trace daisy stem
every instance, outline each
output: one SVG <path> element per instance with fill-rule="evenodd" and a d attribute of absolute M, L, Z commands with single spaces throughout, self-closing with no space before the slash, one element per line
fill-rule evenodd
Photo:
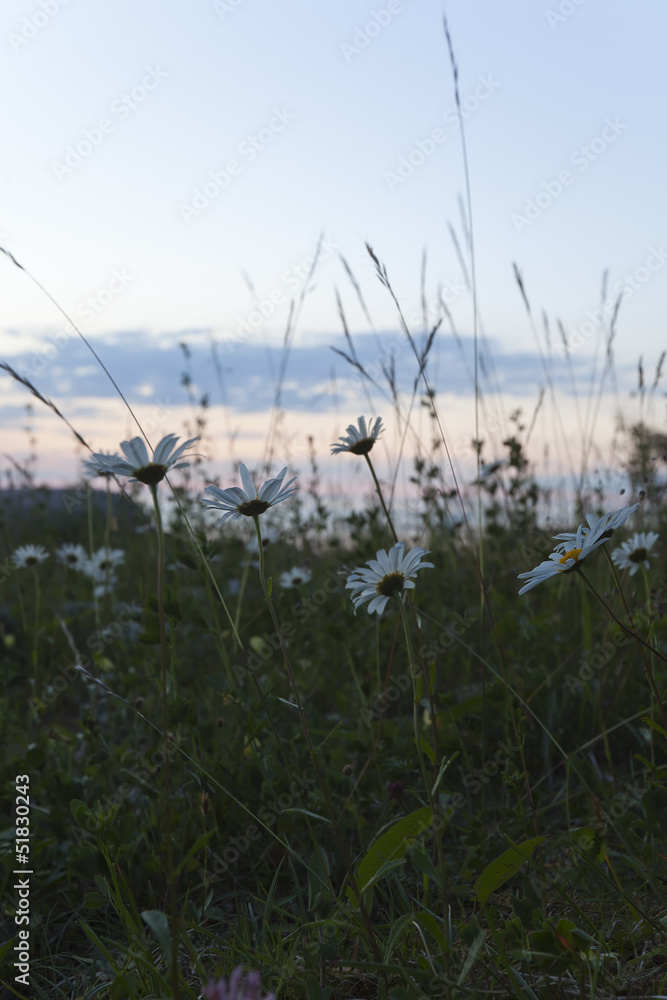
<path fill-rule="evenodd" d="M 34 588 L 35 596 L 34 627 L 34 638 L 32 655 L 33 663 L 33 671 L 35 690 L 35 697 L 37 697 L 38 673 L 38 640 L 39 628 L 40 606 L 41 593 L 39 583 L 37 568 L 33 567 Z"/>
<path fill-rule="evenodd" d="M 246 585 L 249 574 L 250 562 L 248 558 L 244 563 L 240 586 L 237 605 L 234 620 L 234 627 L 238 630 L 244 595 Z"/>
<path fill-rule="evenodd" d="M 105 476 L 106 484 L 107 503 L 105 533 L 105 547 L 108 552 L 110 545 L 111 515 L 112 510 L 110 484 L 110 476 Z"/>
<path fill-rule="evenodd" d="M 397 601 L 401 616 L 405 637 L 408 656 L 409 669 L 413 690 L 413 723 L 415 739 L 422 775 L 427 797 L 434 821 L 436 817 L 436 808 L 433 796 L 433 790 L 427 771 L 419 728 L 419 696 L 417 688 L 417 673 L 413 655 L 408 618 L 403 600 L 399 597 Z M 442 890 L 443 917 L 447 928 L 449 917 L 448 892 L 448 881 L 442 845 L 442 828 L 440 823 L 435 823 L 435 835 L 441 874 Z M 444 954 L 446 973 L 449 968 L 449 953 L 447 949 Z M 431 720 L 435 734 L 436 720 L 434 715 Z"/>
<path fill-rule="evenodd" d="M 620 594 L 627 617 L 634 631 L 636 631 L 633 616 L 622 587 L 620 577 L 617 569 L 606 546 L 603 546 L 604 554 L 610 567 L 619 594 Z M 662 703 L 651 667 L 642 646 L 639 646 L 646 675 L 661 712 L 663 723 L 667 727 L 667 721 Z"/>
<path fill-rule="evenodd" d="M 149 486 L 153 501 L 156 521 L 158 548 L 157 573 L 157 595 L 161 661 L 162 717 L 162 727 L 165 739 L 169 739 L 169 729 L 167 687 L 167 651 L 164 600 L 164 583 L 165 551 L 163 526 L 157 492 L 157 483 Z M 164 773 L 164 805 L 165 817 L 167 874 L 169 890 L 171 915 L 171 984 L 174 1000 L 178 1000 L 180 993 L 178 978 L 178 931 L 176 894 L 173 870 L 172 835 L 170 757 L 167 752 L 165 756 Z"/>
<path fill-rule="evenodd" d="M 310 734 L 301 700 L 284 639 L 264 576 L 264 553 L 259 522 L 259 515 L 253 515 L 259 550 L 259 572 L 261 586 L 279 641 L 292 692 L 309 753 L 326 805 L 330 821 L 333 827 L 341 856 L 352 888 L 357 892 L 363 920 L 366 927 L 370 948 L 378 961 L 380 955 L 374 932 L 366 906 L 361 894 L 342 838 L 339 831 L 337 818 Z"/>
<path fill-rule="evenodd" d="M 375 484 L 376 490 L 390 529 L 393 535 L 395 543 L 398 543 L 398 537 L 388 510 L 385 504 L 380 485 L 373 466 L 368 454 L 364 454 L 367 463 Z"/>
<path fill-rule="evenodd" d="M 93 490 L 89 487 L 86 492 L 87 496 L 87 512 L 88 534 L 88 539 L 90 558 L 92 561 L 95 551 L 93 525 L 93 513 L 92 500 Z M 99 630 L 100 624 L 100 612 L 98 599 L 95 586 L 93 583 L 93 596 L 96 624 Z"/>
<path fill-rule="evenodd" d="M 663 723 L 667 728 L 667 719 L 660 695 L 652 672 L 645 655 L 643 646 L 667 663 L 667 658 L 657 649 L 644 640 L 634 629 L 627 626 L 615 614 L 611 608 L 586 575 L 580 565 L 577 565 L 577 570 L 585 583 L 616 624 L 639 644 L 645 671 L 649 684 L 659 707 Z M 617 587 L 622 598 L 630 622 L 634 626 L 632 615 L 628 606 L 614 566 L 605 547 L 605 554 L 609 560 Z"/>

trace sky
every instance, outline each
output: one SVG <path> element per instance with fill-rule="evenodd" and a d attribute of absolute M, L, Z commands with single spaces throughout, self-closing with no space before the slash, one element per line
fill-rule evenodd
<path fill-rule="evenodd" d="M 473 240 L 484 392 L 497 400 L 497 441 L 507 432 L 517 406 L 531 419 L 543 387 L 547 393 L 533 441 L 544 452 L 559 418 L 563 442 L 585 433 L 572 386 L 573 372 L 584 395 L 594 369 L 599 378 L 611 314 L 621 297 L 613 346 L 616 372 L 604 382 L 596 441 L 608 445 L 616 406 L 628 403 L 640 356 L 649 380 L 663 348 L 667 258 L 662 72 L 667 11 L 657 0 L 637 6 L 615 0 L 449 1 L 446 12 L 457 65 L 461 117 L 458 113 L 440 0 L 339 0 L 334 4 L 253 0 L 141 1 L 5 0 L 0 11 L 0 83 L 7 98 L 0 110 L 0 243 L 26 270 L 0 258 L 0 358 L 31 377 L 97 449 L 112 449 L 135 428 L 53 298 L 97 349 L 132 404 L 161 431 L 182 433 L 191 408 L 181 377 L 187 343 L 194 395 L 209 394 L 210 453 L 221 471 L 232 458 L 254 462 L 263 452 L 289 310 L 296 308 L 282 400 L 292 459 L 303 462 L 310 432 L 328 470 L 328 446 L 361 413 L 386 413 L 388 470 L 402 434 L 380 392 L 367 396 L 350 366 L 331 347 L 347 351 L 337 297 L 358 350 L 378 371 L 401 339 L 395 302 L 378 279 L 367 243 L 385 267 L 397 300 L 417 340 L 443 316 L 429 368 L 452 436 L 469 443 L 475 425 L 471 382 L 473 318 L 469 232 Z M 70 482 L 78 467 L 68 430 L 34 401 L 42 478 Z M 3 450 L 24 461 L 27 391 L 4 375 L 0 379 Z M 416 361 L 404 341 L 396 356 L 406 413 Z M 469 166 L 471 221 L 468 215 L 462 136 Z M 528 316 L 513 270 L 516 263 L 531 310 Z M 571 366 L 563 355 L 559 319 L 568 338 Z M 654 418 L 664 423 L 664 400 L 658 390 Z M 551 384 L 561 400 L 557 419 Z"/>

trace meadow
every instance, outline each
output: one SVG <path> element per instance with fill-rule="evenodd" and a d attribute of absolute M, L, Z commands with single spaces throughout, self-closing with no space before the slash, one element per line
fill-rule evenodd
<path fill-rule="evenodd" d="M 403 322 L 414 365 L 414 392 L 406 402 L 390 363 L 383 371 L 392 404 L 381 418 L 350 414 L 350 426 L 332 446 L 338 462 L 363 463 L 372 500 L 333 517 L 312 454 L 310 471 L 283 468 L 273 415 L 274 459 L 258 470 L 240 465 L 221 483 L 210 476 L 204 454 L 206 410 L 182 438 L 173 427 L 148 450 L 141 436 L 123 442 L 122 453 L 88 455 L 81 481 L 60 492 L 38 485 L 29 465 L 14 464 L 3 492 L 0 631 L 4 830 L 2 844 L 4 936 L 0 975 L 7 996 L 51 998 L 201 998 L 224 1000 L 481 998 L 658 997 L 667 993 L 667 896 L 667 726 L 663 703 L 667 672 L 665 434 L 643 421 L 626 423 L 613 465 L 625 481 L 621 491 L 594 487 L 584 467 L 570 485 L 570 520 L 554 520 L 527 447 L 531 429 L 514 413 L 500 453 L 491 455 L 477 425 L 469 435 L 474 481 L 457 478 L 426 367 L 439 323 L 417 343 Z M 390 420 L 407 432 L 418 406 L 427 408 L 433 433 L 413 463 L 414 525 L 395 530 L 388 483 L 373 465 Z M 60 411 L 29 379 L 3 367 L 58 418 Z M 371 377 L 356 360 L 351 336 L 349 360 L 360 379 Z"/>

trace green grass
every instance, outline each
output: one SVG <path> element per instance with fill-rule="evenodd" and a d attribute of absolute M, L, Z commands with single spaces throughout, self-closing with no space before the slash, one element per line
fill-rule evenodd
<path fill-rule="evenodd" d="M 196 998 L 210 975 L 226 975 L 237 965 L 261 970 L 263 986 L 281 998 L 376 997 L 601 997 L 662 995 L 667 987 L 665 932 L 667 788 L 667 744 L 645 674 L 641 648 L 616 626 L 575 574 L 560 575 L 519 598 L 517 575 L 551 552 L 550 533 L 538 527 L 539 491 L 518 436 L 507 443 L 508 464 L 485 477 L 484 588 L 479 590 L 479 540 L 445 516 L 456 500 L 434 487 L 427 462 L 414 470 L 422 495 L 406 549 L 423 544 L 435 568 L 421 570 L 406 605 L 405 630 L 393 598 L 381 618 L 353 608 L 345 576 L 394 542 L 379 504 L 353 514 L 333 532 L 322 530 L 326 500 L 309 516 L 298 494 L 259 517 L 280 529 L 280 539 L 265 549 L 265 576 L 273 579 L 273 617 L 245 544 L 252 521 L 205 530 L 193 485 L 178 491 L 192 531 L 178 515 L 166 536 L 166 692 L 168 735 L 163 722 L 155 531 L 136 531 L 149 521 L 148 492 L 134 486 L 135 504 L 91 505 L 92 542 L 126 551 L 115 592 L 94 604 L 90 579 L 59 566 L 52 553 L 64 540 L 91 545 L 85 502 L 59 513 L 35 503 L 28 518 L 3 523 L 6 557 L 20 543 L 42 543 L 52 555 L 35 569 L 8 570 L 3 579 L 2 711 L 3 815 L 14 816 L 14 775 L 30 775 L 31 845 L 30 947 L 33 995 L 63 998 L 172 997 L 168 843 L 172 843 L 177 927 L 180 996 Z M 656 650 L 667 651 L 667 579 L 661 539 L 651 571 L 621 580 L 635 629 Z M 655 462 L 644 505 L 609 546 L 638 528 L 666 530 Z M 622 621 L 630 620 L 601 549 L 585 562 L 588 575 Z M 14 831 L 8 822 L 2 840 L 3 901 L 8 918 L 14 914 Z M 13 981 L 14 926 L 7 924 L 0 977 L 17 997 L 31 994 Z M 280 572 L 308 564 L 313 579 L 296 591 L 279 588 Z M 661 692 L 665 687 L 665 663 L 644 649 Z M 634 472 L 652 456 L 634 443 L 629 459 Z M 284 631 L 292 678 L 278 640 L 276 622 Z M 498 872 L 491 863 L 509 850 L 509 867 Z M 252 659 L 252 671 L 234 639 L 234 628 Z M 170 815 L 165 822 L 165 778 L 170 780 Z M 39 617 L 35 619 L 35 579 L 39 580 Z M 407 638 L 417 685 L 415 706 Z"/>

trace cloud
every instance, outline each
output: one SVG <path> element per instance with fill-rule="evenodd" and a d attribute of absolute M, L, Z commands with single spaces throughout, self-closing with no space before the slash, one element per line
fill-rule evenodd
<path fill-rule="evenodd" d="M 210 341 L 199 335 L 189 338 L 193 331 L 185 330 L 158 337 L 143 331 L 117 332 L 95 339 L 94 347 L 130 403 L 166 397 L 188 403 L 188 393 L 182 379 L 187 364 L 193 396 L 198 402 L 204 394 L 211 404 L 227 403 L 243 414 L 268 411 L 275 401 L 277 373 L 281 370 L 282 347 L 258 340 L 218 342 L 214 356 Z M 364 399 L 366 385 L 375 401 L 391 398 L 385 371 L 394 368 L 398 392 L 410 393 L 419 369 L 412 349 L 403 334 L 391 331 L 380 334 L 359 334 L 354 337 L 355 356 L 375 381 L 374 387 L 332 347 L 350 356 L 350 347 L 342 335 L 334 334 L 310 344 L 295 344 L 290 348 L 280 399 L 283 409 L 327 413 L 344 403 Z M 83 343 L 70 337 L 54 356 L 37 348 L 29 353 L 13 355 L 12 364 L 46 395 L 73 400 L 83 397 L 104 399 L 116 396 L 116 390 Z M 496 340 L 483 340 L 479 358 L 480 384 L 483 392 L 499 391 L 532 399 L 547 381 L 543 362 L 534 352 L 509 352 Z M 431 386 L 438 393 L 469 397 L 473 392 L 474 351 L 472 337 L 453 338 L 445 334 L 436 336 L 425 370 Z M 564 359 L 555 356 L 548 361 L 552 381 L 560 396 L 572 394 L 572 377 Z M 581 387 L 589 383 L 591 359 L 581 354 L 572 357 L 572 367 Z M 178 342 L 188 342 L 190 358 L 187 363 Z M 417 337 L 418 350 L 423 349 L 423 337 Z"/>

